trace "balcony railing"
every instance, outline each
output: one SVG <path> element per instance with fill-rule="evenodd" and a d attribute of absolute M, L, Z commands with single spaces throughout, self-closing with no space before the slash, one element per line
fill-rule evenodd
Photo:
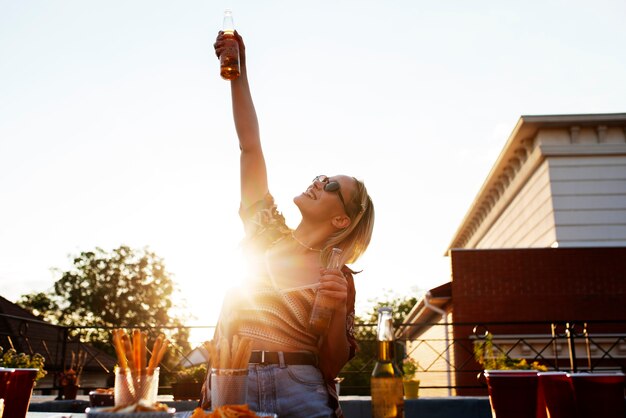
<path fill-rule="evenodd" d="M 529 364 L 536 361 L 552 370 L 585 371 L 626 370 L 626 321 L 582 321 L 570 322 L 544 321 L 540 322 L 507 322 L 480 324 L 462 323 L 426 323 L 397 325 L 399 330 L 411 330 L 415 332 L 399 332 L 396 344 L 396 360 L 401 368 L 402 358 L 411 357 L 419 362 L 418 377 L 422 382 L 420 390 L 435 397 L 459 394 L 486 394 L 485 386 L 477 377 L 483 369 L 474 359 L 474 344 L 491 334 L 494 353 L 511 358 L 524 358 Z M 67 367 L 72 352 L 86 350 L 88 369 L 109 376 L 116 359 L 93 347 L 106 347 L 101 338 L 111 330 L 100 327 L 62 327 L 26 318 L 0 314 L 0 343 L 5 349 L 14 346 L 18 351 L 39 352 L 46 358 L 46 368 L 51 376 L 42 387 L 59 388 L 55 375 Z M 369 377 L 375 361 L 376 343 L 372 338 L 360 338 L 359 343 L 361 349 L 340 374 L 342 394 L 369 395 Z M 171 333 L 181 329 L 189 331 L 192 336 L 191 346 L 195 347 L 203 341 L 212 337 L 214 326 L 193 326 L 177 327 L 159 326 L 155 327 L 140 327 L 154 337 L 162 332 Z M 365 330 L 372 330 L 373 324 L 356 324 L 357 335 L 366 335 Z M 174 372 L 177 366 L 162 366 L 162 376 Z M 179 349 L 175 354 L 183 360 L 189 353 Z M 417 335 L 407 339 L 401 335 Z M 170 365 L 180 363 L 174 360 Z"/>

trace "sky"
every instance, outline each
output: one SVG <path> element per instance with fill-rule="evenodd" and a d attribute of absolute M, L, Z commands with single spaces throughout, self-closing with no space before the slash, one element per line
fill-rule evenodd
<path fill-rule="evenodd" d="M 229 83 L 221 79 L 212 46 L 225 9 L 232 9 L 236 27 L 245 39 L 250 83 L 257 110 L 268 168 L 270 189 L 291 228 L 297 225 L 301 216 L 292 201 L 316 175 L 350 174 L 364 181 L 375 204 L 376 221 L 372 244 L 356 265 L 357 311 L 365 311 L 374 299 L 389 293 L 411 297 L 450 280 L 450 264 L 445 252 L 475 196 L 521 115 L 626 112 L 626 34 L 624 1 L 422 1 L 287 1 L 41 0 L 0 0 L 0 294 L 13 302 L 26 293 L 49 290 L 61 271 L 70 267 L 70 256 L 99 247 L 109 251 L 123 244 L 152 250 L 163 258 L 179 289 L 173 299 L 195 317 L 193 324 L 214 324 L 225 292 L 239 282 L 241 262 L 238 245 L 244 233 L 237 214 L 239 202 L 238 147 L 231 114 Z"/>

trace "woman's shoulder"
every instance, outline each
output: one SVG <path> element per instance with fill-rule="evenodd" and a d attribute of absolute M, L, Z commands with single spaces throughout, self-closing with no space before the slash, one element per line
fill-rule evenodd
<path fill-rule="evenodd" d="M 269 209 L 276 206 L 273 196 L 268 191 L 264 197 L 260 199 L 245 208 L 242 203 L 239 210 L 239 214 L 242 219 L 245 220 L 255 215 L 257 212 Z"/>
<path fill-rule="evenodd" d="M 246 240 L 260 241 L 265 244 L 271 244 L 291 233 L 291 231 L 287 225 L 284 217 L 280 211 L 278 211 L 276 204 L 272 195 L 268 192 L 263 198 L 246 208 L 240 208 L 239 214 L 244 224 L 246 235 Z"/>

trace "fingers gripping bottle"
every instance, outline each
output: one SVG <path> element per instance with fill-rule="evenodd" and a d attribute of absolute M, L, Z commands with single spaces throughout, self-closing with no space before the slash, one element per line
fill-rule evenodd
<path fill-rule="evenodd" d="M 377 342 L 378 346 L 377 359 L 371 377 L 371 391 L 372 413 L 372 418 L 404 418 L 404 404 L 402 379 L 401 374 L 394 361 L 394 342 L 395 340 L 392 313 L 391 307 L 383 307 L 379 309 Z"/>
<path fill-rule="evenodd" d="M 223 23 L 224 41 L 225 47 L 223 51 L 220 55 L 220 74 L 223 79 L 228 80 L 235 80 L 240 74 L 239 51 L 239 45 L 234 34 L 234 23 L 231 10 L 225 10 L 224 15 Z"/>
<path fill-rule="evenodd" d="M 325 296 L 318 291 L 315 298 L 308 326 L 308 330 L 318 335 L 323 335 L 327 330 L 329 326 L 333 311 L 331 301 Z M 328 261 L 327 266 L 328 269 L 339 269 L 341 266 L 341 258 L 342 250 L 339 248 L 333 248 Z"/>

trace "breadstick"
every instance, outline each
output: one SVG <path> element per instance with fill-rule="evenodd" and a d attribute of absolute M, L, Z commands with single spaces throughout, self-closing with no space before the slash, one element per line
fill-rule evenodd
<path fill-rule="evenodd" d="M 205 347 L 209 353 L 210 361 L 213 368 L 217 368 L 219 365 L 219 357 L 217 349 L 213 340 L 209 341 L 206 341 L 203 343 Z"/>
<path fill-rule="evenodd" d="M 244 347 L 245 349 L 243 353 L 242 357 L 240 361 L 240 367 L 238 368 L 243 368 L 241 369 L 247 368 L 251 355 L 252 351 L 252 340 L 246 337 L 246 341 Z"/>
<path fill-rule="evenodd" d="M 240 365 L 241 364 L 245 349 L 246 343 L 247 338 L 244 337 L 239 340 L 238 347 L 236 352 L 232 359 L 233 368 L 241 368 Z"/>
<path fill-rule="evenodd" d="M 158 363 L 156 362 L 157 358 L 163 340 L 163 336 L 161 333 L 154 342 L 148 367 L 148 374 L 151 375 L 153 374 L 155 368 L 157 367 Z"/>
<path fill-rule="evenodd" d="M 124 348 L 128 362 L 128 365 L 132 373 L 134 373 L 134 369 L 135 361 L 133 349 L 131 343 L 130 338 L 127 334 L 123 334 L 122 336 L 122 340 Z"/>
<path fill-rule="evenodd" d="M 164 339 L 161 346 L 158 355 L 157 353 L 157 358 L 155 364 L 155 369 L 161 362 L 161 361 L 165 354 L 170 340 Z"/>
<path fill-rule="evenodd" d="M 230 368 L 231 362 L 229 344 L 227 339 L 222 337 L 219 341 L 219 351 L 220 359 L 219 368 L 226 369 Z"/>
<path fill-rule="evenodd" d="M 141 337 L 139 329 L 134 329 L 132 335 L 132 340 L 134 359 L 134 369 L 139 372 L 141 369 L 140 360 L 141 362 Z"/>
<path fill-rule="evenodd" d="M 113 338 L 114 346 L 118 359 L 119 366 L 121 370 L 127 369 L 127 362 L 126 357 L 120 336 L 119 330 L 113 330 Z"/>
<path fill-rule="evenodd" d="M 140 359 L 139 363 L 140 365 L 140 372 L 145 373 L 147 366 L 147 335 L 144 331 L 143 333 L 140 333 Z"/>
<path fill-rule="evenodd" d="M 230 353 L 231 358 L 232 366 L 236 366 L 235 359 L 237 351 L 239 347 L 240 342 L 239 337 L 238 335 L 234 335 L 232 339 L 232 341 Z"/>

